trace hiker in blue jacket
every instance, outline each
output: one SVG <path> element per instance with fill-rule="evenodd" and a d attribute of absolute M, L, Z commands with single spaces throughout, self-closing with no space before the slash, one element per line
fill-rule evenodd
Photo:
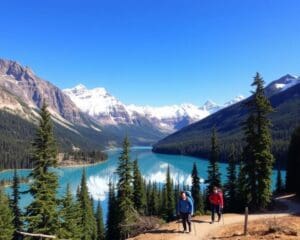
<path fill-rule="evenodd" d="M 186 232 L 188 233 L 191 232 L 191 216 L 193 208 L 191 200 L 187 197 L 186 192 L 181 192 L 181 197 L 177 205 L 177 214 L 181 217 L 184 231 L 182 232 Z M 187 224 L 189 229 L 188 231 L 187 230 Z"/>

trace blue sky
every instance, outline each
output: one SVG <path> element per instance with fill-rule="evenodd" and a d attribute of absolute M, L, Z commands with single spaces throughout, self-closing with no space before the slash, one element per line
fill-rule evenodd
<path fill-rule="evenodd" d="M 91 87 L 102 86 L 125 103 L 159 105 L 189 102 L 200 105 L 209 98 L 221 104 L 239 94 L 248 95 L 252 78 L 256 71 L 260 72 L 267 83 L 287 73 L 300 74 L 300 1 L 296 0 L 183 0 L 81 0 L 45 0 L 41 1 L 33 0 L 5 0 L 1 2 L 0 17 L 1 22 L 0 37 L 0 57 L 15 60 L 32 68 L 38 75 L 62 88 L 71 87 L 79 83 Z"/>

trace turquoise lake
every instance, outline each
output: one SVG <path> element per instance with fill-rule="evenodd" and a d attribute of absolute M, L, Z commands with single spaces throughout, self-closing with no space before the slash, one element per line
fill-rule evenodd
<path fill-rule="evenodd" d="M 131 158 L 133 159 L 138 158 L 140 168 L 143 175 L 147 180 L 155 181 L 163 184 L 165 180 L 166 171 L 169 164 L 170 167 L 171 175 L 176 183 L 179 181 L 181 185 L 191 184 L 190 175 L 194 161 L 197 164 L 199 175 L 204 180 L 207 176 L 207 172 L 208 160 L 194 157 L 178 155 L 170 155 L 153 153 L 150 147 L 133 147 L 131 150 Z M 108 183 L 110 179 L 117 181 L 115 172 L 120 152 L 120 149 L 108 150 L 108 160 L 102 163 L 85 167 L 87 175 L 87 182 L 90 193 L 95 200 L 96 201 L 101 200 L 102 205 L 105 216 L 107 211 L 107 199 Z M 56 171 L 59 177 L 60 188 L 58 189 L 58 193 L 60 196 L 65 193 L 66 185 L 69 183 L 74 194 L 75 195 L 77 187 L 80 182 L 83 167 L 70 167 L 66 168 L 58 168 Z M 22 195 L 21 202 L 22 209 L 23 208 L 30 203 L 31 199 L 30 195 Z M 0 173 L 0 179 L 11 178 L 13 174 L 13 171 L 5 171 Z M 224 181 L 226 177 L 226 170 L 227 164 L 223 163 L 220 163 L 220 170 L 222 174 L 222 180 Z M 18 175 L 25 176 L 30 173 L 30 170 L 19 170 Z M 276 176 L 276 171 L 273 171 L 273 185 L 274 187 Z M 21 190 L 23 191 L 27 189 L 26 184 L 21 184 Z M 282 172 L 282 176 L 285 177 L 285 172 Z M 10 193 L 10 188 L 7 188 L 8 193 Z"/>

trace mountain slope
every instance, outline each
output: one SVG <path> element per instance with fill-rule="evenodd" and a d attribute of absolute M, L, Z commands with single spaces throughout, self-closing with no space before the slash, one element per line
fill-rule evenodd
<path fill-rule="evenodd" d="M 182 154 L 192 155 L 205 157 L 209 157 L 210 145 L 210 140 L 211 130 L 213 126 L 216 126 L 220 140 L 220 148 L 223 160 L 228 153 L 228 149 L 231 143 L 235 144 L 240 150 L 243 144 L 242 140 L 243 136 L 241 123 L 247 118 L 247 109 L 244 104 L 250 99 L 248 99 L 230 106 L 215 113 L 200 121 L 190 125 L 175 133 L 161 140 L 153 146 L 153 151 L 161 153 Z M 296 82 L 292 86 L 286 87 L 284 91 L 281 89 L 275 88 L 275 84 L 279 84 L 277 80 L 267 86 L 266 91 L 269 95 L 270 101 L 275 110 L 270 116 L 272 122 L 273 150 L 276 156 L 282 159 L 281 153 L 286 152 L 289 140 L 292 132 L 300 122 L 300 79 L 295 76 Z M 284 77 L 280 79 L 283 81 Z"/>
<path fill-rule="evenodd" d="M 70 98 L 57 87 L 34 74 L 32 70 L 27 67 L 24 67 L 14 61 L 0 59 L 0 160 L 0 168 L 12 167 L 15 165 L 18 167 L 30 167 L 30 150 L 31 142 L 35 136 L 35 132 L 39 119 L 38 112 L 44 99 L 46 101 L 54 123 L 54 131 L 57 141 L 58 148 L 60 152 L 71 151 L 75 148 L 79 148 L 83 151 L 97 150 L 111 147 L 120 146 L 122 140 L 127 133 L 133 144 L 137 145 L 152 144 L 164 135 L 151 127 L 147 129 L 132 128 L 127 126 L 123 127 L 121 125 L 115 126 L 103 126 L 87 114 L 82 112 L 73 102 Z"/>
<path fill-rule="evenodd" d="M 120 146 L 121 142 L 125 135 L 128 135 L 133 145 L 150 145 L 167 135 L 156 128 L 145 118 L 135 119 L 135 124 L 130 125 L 120 122 L 117 124 L 105 124 L 104 118 L 98 119 L 84 112 L 74 104 L 70 97 L 57 87 L 51 83 L 42 79 L 33 72 L 29 67 L 25 67 L 14 61 L 0 59 L 0 133 L 1 137 L 0 142 L 0 160 L 6 167 L 9 163 L 16 162 L 17 166 L 24 167 L 28 162 L 30 147 L 30 143 L 34 137 L 35 132 L 39 119 L 38 111 L 44 100 L 46 101 L 54 123 L 54 130 L 58 145 L 59 151 L 63 152 L 72 150 L 78 148 L 84 151 L 88 151 L 113 147 Z M 115 109 L 116 114 L 119 114 L 119 110 Z"/>

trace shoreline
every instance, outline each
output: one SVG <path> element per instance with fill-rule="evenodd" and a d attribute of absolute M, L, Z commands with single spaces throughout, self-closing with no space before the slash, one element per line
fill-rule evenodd
<path fill-rule="evenodd" d="M 81 164 L 77 163 L 73 165 L 72 164 L 68 165 L 59 165 L 55 168 L 61 169 L 62 168 L 71 168 L 75 167 L 73 168 L 85 167 L 101 164 L 106 162 L 108 160 L 103 160 L 105 161 L 102 161 L 94 163 L 85 163 Z M 5 169 L 0 171 L 0 174 L 3 173 L 11 171 L 14 171 L 14 169 Z M 32 170 L 32 168 L 18 168 L 16 169 L 17 171 L 22 170 Z"/>
<path fill-rule="evenodd" d="M 105 163 L 105 162 L 109 160 L 107 158 L 106 160 L 94 163 L 85 163 L 79 164 L 77 163 L 73 165 L 72 164 L 68 165 L 60 165 L 56 168 L 74 168 L 85 167 L 97 165 Z"/>
<path fill-rule="evenodd" d="M 83 164 L 78 163 L 62 165 L 58 164 L 57 168 L 70 168 L 75 167 L 73 168 L 86 167 L 101 164 L 107 161 L 108 161 L 109 157 L 108 156 L 106 160 L 94 163 L 81 163 Z M 151 146 L 132 146 L 131 149 L 150 149 L 153 147 Z M 104 150 L 103 151 L 103 152 L 116 151 L 121 150 L 121 147 L 116 147 L 112 148 L 108 148 Z M 14 171 L 14 169 L 2 169 L 4 170 L 0 170 L 0 174 L 6 172 L 10 171 Z M 32 168 L 17 168 L 17 170 L 32 170 Z"/>

